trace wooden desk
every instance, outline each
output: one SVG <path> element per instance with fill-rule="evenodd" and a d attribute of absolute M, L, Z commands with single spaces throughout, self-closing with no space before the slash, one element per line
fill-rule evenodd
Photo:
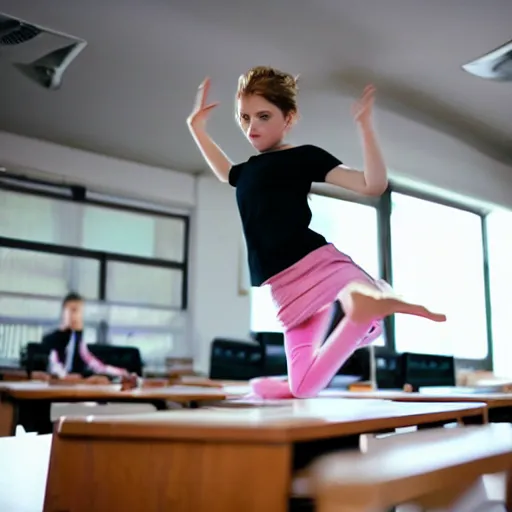
<path fill-rule="evenodd" d="M 0 367 L 0 381 L 8 382 L 9 381 L 28 381 L 28 378 L 26 370 L 17 368 L 12 368 Z"/>
<path fill-rule="evenodd" d="M 425 390 L 421 392 L 406 392 L 398 390 L 354 391 L 350 391 L 334 389 L 329 388 L 320 392 L 319 397 L 355 398 L 376 399 L 406 402 L 475 402 L 486 403 L 490 409 L 506 407 L 512 407 L 512 393 L 465 393 L 456 391 L 448 393 L 432 392 Z M 244 381 L 210 381 L 205 378 L 204 383 L 211 382 L 215 385 L 221 385 L 228 397 L 235 401 L 250 403 L 257 403 L 258 399 L 244 399 L 242 395 L 250 393 L 250 386 L 248 382 Z M 197 379 L 194 383 L 199 386 L 203 385 L 201 379 Z M 258 401 L 263 403 L 263 400 Z"/>
<path fill-rule="evenodd" d="M 397 391 L 377 390 L 379 391 L 359 392 L 353 392 L 347 391 L 339 392 L 339 395 L 348 398 L 357 398 L 384 399 L 396 401 L 411 402 L 474 402 L 486 403 L 489 408 L 504 407 L 512 407 L 512 394 L 506 393 L 468 393 L 456 392 L 443 394 L 437 393 L 421 392 L 407 392 Z"/>
<path fill-rule="evenodd" d="M 380 390 L 376 391 L 362 392 L 341 391 L 335 392 L 337 396 L 348 398 L 379 399 L 391 400 L 401 402 L 419 402 L 424 403 L 428 402 L 445 403 L 455 402 L 462 403 L 483 403 L 487 404 L 489 411 L 489 421 L 494 422 L 512 422 L 512 393 L 465 393 L 461 392 L 445 393 L 422 391 L 421 393 L 417 392 L 407 392 L 397 391 Z"/>
<path fill-rule="evenodd" d="M 486 416 L 485 404 L 427 404 L 380 401 L 329 399 L 294 400 L 283 406 L 272 406 L 249 409 L 196 409 L 131 416 L 83 418 L 62 418 L 54 437 L 44 512 L 66 511 L 77 512 L 96 510 L 126 510 L 202 512 L 216 510 L 225 512 L 288 511 L 293 471 L 306 466 L 319 454 L 358 444 L 359 434 L 428 423 L 463 421 L 469 417 Z"/>
<path fill-rule="evenodd" d="M 120 391 L 120 385 L 109 385 L 105 386 L 91 385 L 54 385 L 38 381 L 29 381 L 25 382 L 0 382 L 0 436 L 13 435 L 17 424 L 22 416 L 30 418 L 36 417 L 41 419 L 40 423 L 45 430 L 39 433 L 48 433 L 52 431 L 50 419 L 50 409 L 51 403 L 60 402 L 81 402 L 85 401 L 104 402 L 137 402 L 152 403 L 158 410 L 167 409 L 166 402 L 175 402 L 189 404 L 214 400 L 222 400 L 227 396 L 220 390 L 186 386 L 151 387 L 124 391 Z"/>
<path fill-rule="evenodd" d="M 512 428 L 510 424 L 490 424 L 484 426 L 455 429 L 439 429 L 433 432 L 416 432 L 393 439 L 380 441 L 381 445 L 366 453 L 350 452 L 332 454 L 318 459 L 309 470 L 311 487 L 319 512 L 351 510 L 352 511 L 386 510 L 403 503 L 415 503 L 426 509 L 449 509 L 484 475 L 511 471 L 512 467 Z M 509 481 L 507 505 L 510 505 L 510 479 Z"/>

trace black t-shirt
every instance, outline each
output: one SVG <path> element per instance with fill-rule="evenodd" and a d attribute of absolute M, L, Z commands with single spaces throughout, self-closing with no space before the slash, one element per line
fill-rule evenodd
<path fill-rule="evenodd" d="M 308 202 L 308 196 L 313 182 L 324 182 L 328 172 L 342 163 L 340 160 L 321 148 L 311 145 L 304 145 L 288 149 L 259 154 L 251 157 L 247 162 L 235 165 L 230 169 L 229 182 L 236 190 L 236 198 L 241 218 L 248 251 L 248 258 L 252 286 L 259 286 L 271 277 L 291 266 L 311 252 L 326 244 L 326 238 L 308 228 L 312 217 Z"/>

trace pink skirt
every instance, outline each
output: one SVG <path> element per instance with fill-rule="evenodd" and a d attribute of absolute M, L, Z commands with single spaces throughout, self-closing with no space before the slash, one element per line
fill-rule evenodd
<path fill-rule="evenodd" d="M 263 284 L 270 286 L 272 298 L 277 310 L 277 318 L 286 331 L 293 328 L 307 319 L 324 307 L 333 303 L 339 293 L 345 286 L 354 281 L 367 282 L 379 288 L 383 288 L 379 281 L 375 280 L 353 262 L 349 256 L 337 250 L 334 245 L 328 244 L 312 252 L 290 267 L 270 278 Z"/>

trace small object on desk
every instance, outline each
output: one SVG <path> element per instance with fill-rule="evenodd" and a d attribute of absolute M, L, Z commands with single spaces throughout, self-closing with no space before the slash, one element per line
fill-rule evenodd
<path fill-rule="evenodd" d="M 66 382 L 78 382 L 83 380 L 83 376 L 81 374 L 77 373 L 70 373 L 59 379 Z"/>
<path fill-rule="evenodd" d="M 50 385 L 61 386 L 71 386 L 81 384 L 85 382 L 84 378 L 79 374 L 69 374 L 62 377 L 50 376 L 49 381 L 48 381 Z"/>
<path fill-rule="evenodd" d="M 125 391 L 134 389 L 140 387 L 140 385 L 142 381 L 136 374 L 131 374 L 127 375 L 123 375 L 121 378 L 121 391 Z"/>
<path fill-rule="evenodd" d="M 210 379 L 206 377 L 196 376 L 183 376 L 172 381 L 172 385 L 191 386 L 197 387 L 218 388 L 223 388 L 223 382 Z"/>
<path fill-rule="evenodd" d="M 497 378 L 495 377 L 490 379 L 483 379 L 479 380 L 474 383 L 474 388 L 479 389 L 485 389 L 489 392 L 506 393 L 512 393 L 512 381 L 507 378 Z"/>
<path fill-rule="evenodd" d="M 370 392 L 375 390 L 374 387 L 373 383 L 370 381 L 359 381 L 361 382 L 356 382 L 349 385 L 348 388 L 349 391 L 358 392 Z"/>
<path fill-rule="evenodd" d="M 31 372 L 31 379 L 29 380 L 42 381 L 46 382 L 50 381 L 51 377 L 47 372 L 38 371 L 35 371 Z"/>
<path fill-rule="evenodd" d="M 84 383 L 88 384 L 97 385 L 109 385 L 110 381 L 108 377 L 101 375 L 92 375 L 84 379 Z"/>
<path fill-rule="evenodd" d="M 167 379 L 161 378 L 143 378 L 145 379 L 141 379 L 140 387 L 145 388 L 154 388 L 165 387 L 169 385 L 169 381 Z"/>
<path fill-rule="evenodd" d="M 194 367 L 192 358 L 169 357 L 165 360 L 167 375 L 174 377 L 178 377 L 184 375 L 195 375 Z"/>

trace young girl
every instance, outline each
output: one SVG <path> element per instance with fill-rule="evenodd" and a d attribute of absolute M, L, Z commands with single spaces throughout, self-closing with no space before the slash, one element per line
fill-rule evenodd
<path fill-rule="evenodd" d="M 210 82 L 207 78 L 199 88 L 194 109 L 187 121 L 191 133 L 204 158 L 218 178 L 236 188 L 236 197 L 246 241 L 252 286 L 269 285 L 285 335 L 285 346 L 288 368 L 288 382 L 272 378 L 254 379 L 251 384 L 255 395 L 264 398 L 313 397 L 326 387 L 338 370 L 356 349 L 373 341 L 382 333 L 382 319 L 395 313 L 411 314 L 439 322 L 447 320 L 444 315 L 432 313 L 421 305 L 409 303 L 397 297 L 386 283 L 371 278 L 346 255 L 339 251 L 319 234 L 309 229 L 311 213 L 308 203 L 308 195 L 313 182 L 325 182 L 365 195 L 379 196 L 386 190 L 388 182 L 386 169 L 372 124 L 374 87 L 367 87 L 354 109 L 354 116 L 361 132 L 365 167 L 363 172 L 346 167 L 339 159 L 320 148 L 312 145 L 290 146 L 283 141 L 297 118 L 297 83 L 293 76 L 270 67 L 254 67 L 239 78 L 236 96 L 236 119 L 243 132 L 258 153 L 243 163 L 234 165 L 208 135 L 205 128 L 208 115 L 217 104 L 206 104 Z M 341 223 L 354 220 L 340 219 Z"/>

